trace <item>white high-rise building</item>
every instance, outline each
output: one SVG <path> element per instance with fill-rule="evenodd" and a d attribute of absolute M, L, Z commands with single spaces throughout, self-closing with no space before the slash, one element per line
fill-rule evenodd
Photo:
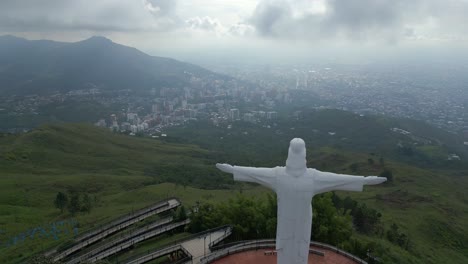
<path fill-rule="evenodd" d="M 239 109 L 230 109 L 229 114 L 230 119 L 232 120 L 236 120 L 240 119 L 240 114 Z"/>
<path fill-rule="evenodd" d="M 267 112 L 266 117 L 267 115 L 267 119 L 272 120 L 277 118 L 277 112 L 275 111 L 270 111 L 272 112 Z"/>
<path fill-rule="evenodd" d="M 244 121 L 254 123 L 256 123 L 256 119 L 254 115 L 255 114 L 249 113 L 245 113 L 243 117 Z"/>

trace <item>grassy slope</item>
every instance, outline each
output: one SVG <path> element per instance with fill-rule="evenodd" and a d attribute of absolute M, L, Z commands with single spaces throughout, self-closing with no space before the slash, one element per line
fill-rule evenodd
<path fill-rule="evenodd" d="M 157 176 L 145 176 L 145 169 L 170 164 L 178 164 L 182 161 L 188 164 L 196 164 L 209 172 L 213 166 L 208 159 L 210 153 L 195 146 L 171 144 L 149 139 L 132 138 L 127 136 L 114 135 L 107 131 L 84 125 L 75 125 L 57 126 L 45 126 L 25 135 L 11 135 L 0 138 L 0 230 L 0 263 L 15 262 L 29 255 L 71 238 L 70 234 L 59 234 L 60 239 L 56 241 L 51 237 L 43 238 L 38 235 L 33 239 L 28 239 L 13 246 L 5 247 L 5 242 L 30 229 L 39 226 L 50 229 L 49 223 L 72 218 L 68 213 L 61 214 L 53 205 L 53 201 L 58 191 L 66 192 L 71 189 L 96 196 L 95 207 L 90 214 L 79 214 L 76 218 L 80 225 L 80 231 L 86 230 L 129 212 L 170 196 L 179 196 L 188 207 L 197 200 L 215 199 L 222 201 L 236 192 L 229 190 L 201 190 L 168 183 L 160 184 Z M 221 177 L 219 182 L 230 181 L 228 176 L 212 175 Z"/>
<path fill-rule="evenodd" d="M 287 148 L 288 140 L 294 137 L 304 138 L 308 147 L 308 166 L 324 170 L 350 174 L 373 175 L 379 174 L 383 169 L 379 164 L 380 157 L 384 157 L 386 167 L 391 169 L 395 176 L 395 183 L 383 186 L 366 187 L 363 193 L 341 193 L 341 196 L 350 195 L 358 201 L 378 210 L 383 213 L 383 221 L 388 229 L 393 222 L 397 223 L 402 231 L 410 237 L 412 247 L 409 252 L 396 247 L 381 239 L 365 237 L 365 240 L 373 240 L 390 248 L 386 254 L 388 263 L 446 263 L 466 263 L 468 259 L 468 198 L 466 191 L 468 184 L 467 160 L 455 163 L 446 162 L 446 154 L 457 149 L 461 142 L 454 136 L 421 123 L 412 123 L 406 120 L 402 121 L 361 117 L 345 112 L 333 111 L 312 112 L 300 121 L 278 120 L 278 125 L 270 128 L 242 123 L 237 123 L 226 133 L 224 128 L 198 124 L 190 124 L 184 129 L 175 128 L 168 132 L 175 140 L 196 144 L 213 151 L 228 149 L 231 154 L 225 152 L 219 158 L 232 164 L 248 166 L 273 166 L 283 163 Z M 422 149 L 410 156 L 399 153 L 397 145 L 399 142 Z M 415 137 L 409 137 L 390 131 L 393 126 L 411 131 Z M 184 131 L 190 131 L 193 125 L 197 131 L 197 136 L 187 136 Z M 349 166 L 354 163 L 359 164 L 357 172 L 352 172 Z M 425 145 L 421 143 L 421 138 L 430 140 L 431 144 Z M 367 164 L 370 157 L 375 161 L 374 165 Z M 329 135 L 330 130 L 338 133 L 335 135 Z"/>
<path fill-rule="evenodd" d="M 104 130 L 82 125 L 48 126 L 22 136 L 9 136 L 0 138 L 0 231 L 0 242 L 36 226 L 44 226 L 53 221 L 72 218 L 68 213 L 61 214 L 52 204 L 57 191 L 66 191 L 71 188 L 90 193 L 98 198 L 95 207 L 90 214 L 79 214 L 76 218 L 80 225 L 81 232 L 133 210 L 170 196 L 179 196 L 187 207 L 202 200 L 223 201 L 237 194 L 236 188 L 220 190 L 205 190 L 168 183 L 159 184 L 158 176 L 147 176 L 146 170 L 155 166 L 168 166 L 166 164 L 195 163 L 210 172 L 214 161 L 231 158 L 224 153 L 211 152 L 192 145 L 179 145 L 153 140 L 114 135 Z M 369 187 L 362 193 L 350 193 L 355 199 L 381 211 L 387 228 L 393 222 L 397 222 L 402 230 L 411 237 L 412 246 L 409 253 L 381 239 L 361 236 L 363 240 L 373 240 L 388 248 L 386 259 L 389 263 L 395 262 L 420 263 L 441 263 L 450 258 L 450 263 L 466 263 L 468 256 L 466 251 L 468 228 L 468 198 L 465 192 L 468 180 L 464 171 L 438 171 L 419 168 L 386 160 L 386 166 L 392 169 L 395 175 L 395 183 L 383 186 Z M 359 163 L 357 174 L 369 175 L 378 173 L 382 168 L 377 165 L 369 165 L 366 160 L 370 157 L 379 160 L 374 156 L 324 147 L 308 149 L 309 165 L 325 170 L 348 173 L 350 163 Z M 59 239 L 35 237 L 12 247 L 0 246 L 0 263 L 15 263 L 35 252 L 66 241 L 71 238 L 71 234 L 60 234 Z M 252 165 L 267 165 L 275 163 L 286 153 L 276 150 L 261 164 L 254 160 L 249 161 Z M 253 131 L 248 135 L 240 135 L 247 146 L 256 147 L 249 139 L 255 136 Z M 252 195 L 260 195 L 267 190 L 258 187 L 243 191 Z M 216 151 L 228 145 L 212 138 L 211 143 L 217 146 L 209 148 Z M 264 132 L 266 140 L 275 140 L 276 136 L 271 136 Z M 233 141 L 238 140 L 233 131 Z M 228 176 L 216 175 L 222 179 Z M 298 132 L 294 132 L 298 136 L 303 136 Z"/>
<path fill-rule="evenodd" d="M 468 206 L 465 192 L 468 181 L 468 177 L 456 177 L 449 175 L 445 172 L 441 172 L 426 170 L 399 163 L 387 162 L 385 167 L 392 169 L 395 178 L 394 182 L 380 186 L 366 187 L 364 192 L 360 193 L 337 192 L 343 197 L 348 195 L 360 202 L 366 203 L 369 207 L 374 208 L 382 213 L 382 218 L 387 230 L 392 223 L 397 223 L 401 231 L 409 236 L 411 245 L 409 252 L 396 247 L 385 241 L 376 238 L 362 237 L 363 240 L 375 241 L 388 248 L 387 259 L 388 263 L 402 262 L 403 258 L 407 263 L 446 263 L 449 259 L 451 263 L 465 263 L 468 259 L 468 253 L 465 248 L 468 242 Z M 380 171 L 379 165 L 372 165 L 366 164 L 367 159 L 372 156 L 353 153 L 345 153 L 341 150 L 342 159 L 353 162 L 360 161 L 360 169 L 354 174 L 371 175 Z M 335 171 L 353 174 L 348 168 L 349 162 L 344 162 L 342 166 L 335 167 Z M 324 159 L 338 153 L 327 149 L 323 151 L 318 151 Z M 319 154 L 317 161 L 321 160 Z"/>

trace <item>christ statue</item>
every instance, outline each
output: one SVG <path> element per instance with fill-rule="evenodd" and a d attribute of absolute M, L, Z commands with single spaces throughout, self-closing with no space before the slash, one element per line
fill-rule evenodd
<path fill-rule="evenodd" d="M 306 264 L 308 260 L 312 221 L 312 212 L 311 201 L 314 195 L 334 190 L 353 191 L 363 191 L 363 185 L 373 185 L 385 182 L 387 178 L 372 176 L 367 177 L 361 176 L 356 176 L 324 172 L 311 168 L 306 168 L 306 153 L 305 142 L 299 138 L 291 140 L 285 167 L 265 168 L 234 166 L 227 164 L 216 164 L 217 168 L 223 171 L 234 175 L 234 180 L 239 181 L 252 182 L 260 184 L 269 188 L 276 192 L 278 201 L 276 245 L 278 264 Z"/>

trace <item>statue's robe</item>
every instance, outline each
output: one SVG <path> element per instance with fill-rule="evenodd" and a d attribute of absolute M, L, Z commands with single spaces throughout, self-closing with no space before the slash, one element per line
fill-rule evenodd
<path fill-rule="evenodd" d="M 312 210 L 311 201 L 314 195 L 329 191 L 337 190 L 352 191 L 362 191 L 364 183 L 364 177 L 323 172 L 315 169 L 306 169 L 296 177 L 287 172 L 286 167 L 264 168 L 256 168 L 237 166 L 233 166 L 233 174 L 236 181 L 252 182 L 260 184 L 269 188 L 276 192 L 278 201 L 276 247 L 278 260 L 277 263 L 282 264 L 306 264 L 308 260 L 312 221 Z"/>

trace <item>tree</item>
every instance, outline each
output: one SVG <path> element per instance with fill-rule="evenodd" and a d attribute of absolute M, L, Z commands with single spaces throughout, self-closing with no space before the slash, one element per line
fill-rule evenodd
<path fill-rule="evenodd" d="M 66 207 L 68 203 L 68 199 L 67 195 L 61 192 L 58 192 L 55 199 L 54 203 L 55 207 L 61 210 L 61 213 L 63 213 L 63 211 Z"/>
<path fill-rule="evenodd" d="M 353 163 L 348 167 L 350 168 L 352 172 L 356 172 L 358 168 L 358 164 L 357 163 Z"/>
<path fill-rule="evenodd" d="M 352 233 L 351 216 L 342 209 L 335 208 L 332 198 L 333 194 L 331 193 L 327 193 L 321 195 L 315 196 L 313 200 L 313 215 L 312 236 L 313 240 L 319 241 L 336 245 L 344 241 L 348 241 L 350 238 Z"/>
<path fill-rule="evenodd" d="M 84 212 L 90 213 L 90 212 L 92 208 L 92 203 L 91 199 L 87 193 L 85 193 L 83 197 L 82 205 L 81 207 L 81 211 Z"/>
<path fill-rule="evenodd" d="M 406 234 L 403 233 L 399 231 L 399 228 L 397 224 L 393 223 L 390 228 L 387 232 L 387 239 L 391 242 L 405 249 L 408 249 L 409 241 L 409 239 Z"/>
<path fill-rule="evenodd" d="M 381 173 L 378 175 L 381 177 L 386 177 L 388 182 L 393 182 L 393 174 L 391 170 L 387 169 L 386 169 Z"/>
<path fill-rule="evenodd" d="M 180 206 L 176 211 L 175 214 L 175 218 L 174 216 L 175 221 L 182 221 L 187 219 L 187 214 L 184 206 Z"/>
<path fill-rule="evenodd" d="M 71 196 L 70 201 L 68 205 L 68 210 L 73 217 L 77 212 L 79 212 L 81 208 L 80 197 L 78 193 L 72 193 Z"/>
<path fill-rule="evenodd" d="M 357 230 L 363 233 L 369 234 L 374 232 L 378 230 L 378 228 L 380 225 L 380 220 L 381 214 L 377 211 L 373 209 L 369 208 L 364 204 L 360 204 L 355 210 L 353 213 L 353 219 Z"/>
<path fill-rule="evenodd" d="M 380 157 L 379 162 L 381 166 L 384 166 L 385 165 L 385 161 L 383 157 Z"/>

